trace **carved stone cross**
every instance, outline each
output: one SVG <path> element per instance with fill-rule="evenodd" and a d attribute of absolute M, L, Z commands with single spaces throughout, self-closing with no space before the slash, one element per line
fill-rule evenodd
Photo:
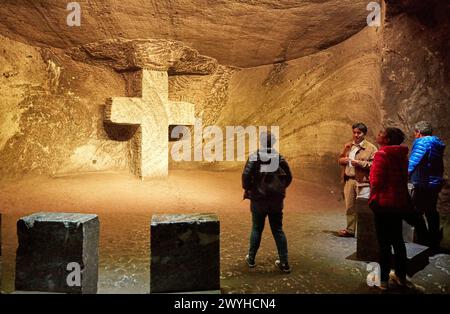
<path fill-rule="evenodd" d="M 133 172 L 142 179 L 146 177 L 162 177 L 168 175 L 168 149 L 169 141 L 168 130 L 170 125 L 193 125 L 195 121 L 195 107 L 192 103 L 168 101 L 168 74 L 164 71 L 144 70 L 136 72 L 134 83 L 132 79 L 129 93 L 141 97 L 114 97 L 107 100 L 105 117 L 106 121 L 118 124 L 137 126 L 137 130 L 133 136 L 131 146 Z"/>

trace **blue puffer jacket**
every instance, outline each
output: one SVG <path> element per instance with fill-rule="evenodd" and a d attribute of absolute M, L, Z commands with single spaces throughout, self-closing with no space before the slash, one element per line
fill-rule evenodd
<path fill-rule="evenodd" d="M 409 161 L 408 173 L 410 174 L 411 181 L 415 186 L 427 188 L 441 188 L 443 183 L 443 177 L 444 167 L 443 160 L 445 145 L 437 136 L 426 136 L 425 137 L 419 138 L 414 141 Z"/>

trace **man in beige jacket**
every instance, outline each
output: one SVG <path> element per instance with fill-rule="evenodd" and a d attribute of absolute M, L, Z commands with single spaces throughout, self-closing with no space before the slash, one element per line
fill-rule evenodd
<path fill-rule="evenodd" d="M 342 168 L 341 178 L 344 183 L 344 196 L 346 209 L 347 223 L 346 229 L 340 230 L 338 234 L 342 237 L 354 237 L 356 230 L 356 223 L 357 217 L 354 206 L 358 188 L 369 184 L 369 176 L 370 170 L 374 156 L 377 151 L 376 146 L 364 139 L 367 133 L 367 126 L 362 123 L 357 123 L 352 126 L 353 138 L 352 142 L 345 144 L 344 148 L 340 156 L 338 161 Z"/>

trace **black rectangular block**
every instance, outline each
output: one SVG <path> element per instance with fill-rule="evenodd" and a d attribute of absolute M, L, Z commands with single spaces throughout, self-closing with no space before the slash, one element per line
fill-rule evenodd
<path fill-rule="evenodd" d="M 408 243 L 414 243 L 416 242 L 415 227 L 412 226 L 407 223 L 408 222 L 403 221 L 402 224 L 403 229 L 402 232 L 404 241 Z"/>
<path fill-rule="evenodd" d="M 152 217 L 151 228 L 151 293 L 193 291 L 220 290 L 220 223 L 216 214 L 190 214 L 188 215 L 156 215 Z"/>
<path fill-rule="evenodd" d="M 369 208 L 367 199 L 357 199 L 355 202 L 355 209 L 357 213 L 357 258 L 361 260 L 379 262 L 379 248 L 376 233 L 374 219 L 374 215 L 371 209 Z"/>
<path fill-rule="evenodd" d="M 16 290 L 30 291 L 73 293 L 97 293 L 98 270 L 99 221 L 97 215 L 68 213 L 38 213 L 17 220 L 17 229 L 19 245 L 16 257 L 16 277 L 15 282 Z M 75 274 L 80 270 L 80 282 L 73 286 L 73 282 L 77 282 Z M 68 269 L 69 263 L 76 263 L 77 267 Z"/>
<path fill-rule="evenodd" d="M 407 272 L 408 276 L 412 277 L 416 273 L 424 269 L 429 263 L 429 248 L 415 243 L 405 243 L 407 255 Z"/>
<path fill-rule="evenodd" d="M 358 215 L 357 226 L 357 257 L 359 260 L 379 262 L 379 249 L 374 220 L 374 215 L 371 209 L 368 207 L 367 200 L 361 199 L 356 201 L 356 207 Z M 405 243 L 407 255 L 407 274 L 411 277 L 416 273 L 426 267 L 429 263 L 428 247 L 423 246 L 415 243 Z M 413 234 L 414 230 L 403 221 L 403 234 L 409 237 L 403 241 L 408 242 L 413 239 Z M 391 266 L 394 267 L 394 260 L 392 259 Z M 392 247 L 392 254 L 394 254 Z"/>

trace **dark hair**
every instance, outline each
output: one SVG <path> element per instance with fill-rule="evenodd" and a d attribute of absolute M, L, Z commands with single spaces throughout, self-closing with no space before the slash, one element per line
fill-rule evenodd
<path fill-rule="evenodd" d="M 417 131 L 421 134 L 425 136 L 429 136 L 432 135 L 433 129 L 431 123 L 427 121 L 421 121 L 415 124 L 415 131 Z"/>
<path fill-rule="evenodd" d="M 358 122 L 360 123 L 356 123 L 352 125 L 352 130 L 356 128 L 360 130 L 362 133 L 367 134 L 368 129 L 366 125 L 364 123 Z"/>
<path fill-rule="evenodd" d="M 389 127 L 385 129 L 385 136 L 389 143 L 389 145 L 399 145 L 403 143 L 405 139 L 405 135 L 403 131 L 397 128 L 393 127 Z"/>
<path fill-rule="evenodd" d="M 272 146 L 276 141 L 276 137 L 269 131 L 265 132 L 262 132 L 260 135 L 260 143 L 262 147 L 267 148 L 272 148 Z"/>

